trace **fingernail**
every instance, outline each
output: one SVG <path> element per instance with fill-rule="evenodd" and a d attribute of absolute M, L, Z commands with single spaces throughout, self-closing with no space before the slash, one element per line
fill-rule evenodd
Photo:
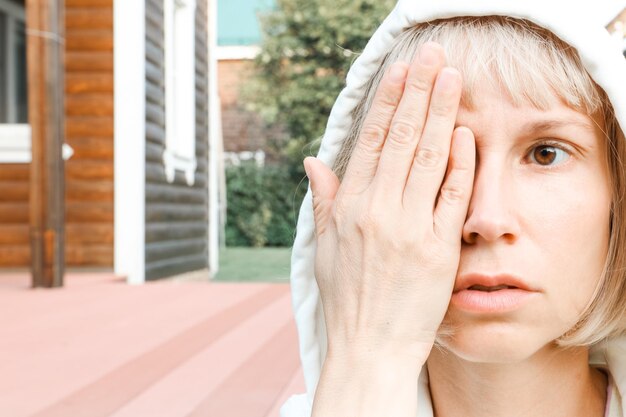
<path fill-rule="evenodd" d="M 403 82 L 406 76 L 407 69 L 404 63 L 400 62 L 396 62 L 390 67 L 389 74 L 389 78 L 393 83 L 398 84 Z"/>
<path fill-rule="evenodd" d="M 439 57 L 438 51 L 438 47 L 433 43 L 429 42 L 429 43 L 424 44 L 420 50 L 419 57 L 421 63 L 427 66 L 432 66 L 438 63 Z"/>

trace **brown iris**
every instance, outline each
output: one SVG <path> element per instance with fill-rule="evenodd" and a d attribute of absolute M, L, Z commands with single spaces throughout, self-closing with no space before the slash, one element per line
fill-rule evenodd
<path fill-rule="evenodd" d="M 549 165 L 553 163 L 557 156 L 557 150 L 552 146 L 544 145 L 538 147 L 534 149 L 533 155 L 535 159 L 539 164 L 544 165 Z"/>

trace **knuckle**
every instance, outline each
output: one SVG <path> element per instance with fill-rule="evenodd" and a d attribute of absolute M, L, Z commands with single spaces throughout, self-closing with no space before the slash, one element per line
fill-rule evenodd
<path fill-rule="evenodd" d="M 455 106 L 453 103 L 440 101 L 439 102 L 431 103 L 430 110 L 430 114 L 436 117 L 441 118 L 445 118 L 455 116 L 454 109 L 455 111 Z"/>
<path fill-rule="evenodd" d="M 324 200 L 320 200 L 314 199 L 313 203 L 313 207 L 314 217 L 319 224 L 325 224 L 327 221 L 327 210 L 328 202 Z"/>
<path fill-rule="evenodd" d="M 459 178 L 472 178 L 474 175 L 474 170 L 473 166 L 472 161 L 463 161 L 455 160 L 454 162 L 453 169 L 454 175 Z"/>
<path fill-rule="evenodd" d="M 385 129 L 377 123 L 369 123 L 362 127 L 361 136 L 363 144 L 366 148 L 373 149 L 378 149 L 384 141 L 385 133 Z"/>
<path fill-rule="evenodd" d="M 421 95 L 429 94 L 432 88 L 433 83 L 427 79 L 422 77 L 415 77 L 407 79 L 406 86 L 405 88 L 409 90 L 417 93 Z"/>
<path fill-rule="evenodd" d="M 381 92 L 374 105 L 379 106 L 386 111 L 388 111 L 391 109 L 395 109 L 398 103 L 398 94 L 394 91 L 381 91 Z"/>
<path fill-rule="evenodd" d="M 441 187 L 440 193 L 443 200 L 451 202 L 456 202 L 461 201 L 465 199 L 467 193 L 465 188 L 460 184 L 454 183 L 446 184 Z"/>
<path fill-rule="evenodd" d="M 418 167 L 430 169 L 438 167 L 443 159 L 443 154 L 440 150 L 433 148 L 418 148 L 418 149 L 415 155 L 415 160 L 414 162 Z"/>
<path fill-rule="evenodd" d="M 380 222 L 378 221 L 378 217 L 373 212 L 368 210 L 360 214 L 355 220 L 355 225 L 357 229 L 361 234 L 366 236 L 378 233 L 380 230 Z"/>
<path fill-rule="evenodd" d="M 412 140 L 416 133 L 416 129 L 413 124 L 406 120 L 397 120 L 399 121 L 394 121 L 391 127 L 388 139 L 393 142 L 402 143 L 400 144 L 408 143 Z"/>
<path fill-rule="evenodd" d="M 402 255 L 403 256 L 413 256 L 417 252 L 418 246 L 415 238 L 409 234 L 400 233 L 389 240 L 389 246 L 393 253 Z"/>

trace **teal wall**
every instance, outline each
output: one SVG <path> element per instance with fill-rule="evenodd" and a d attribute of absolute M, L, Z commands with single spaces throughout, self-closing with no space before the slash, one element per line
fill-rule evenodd
<path fill-rule="evenodd" d="M 257 13 L 271 10 L 275 4 L 275 0 L 218 0 L 218 45 L 222 46 L 243 45 L 255 45 L 260 43 L 260 31 Z"/>

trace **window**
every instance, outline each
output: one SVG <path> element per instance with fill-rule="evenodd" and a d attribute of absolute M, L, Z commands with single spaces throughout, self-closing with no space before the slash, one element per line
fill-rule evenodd
<path fill-rule="evenodd" d="M 30 129 L 28 125 L 27 76 L 26 57 L 26 41 L 25 10 L 23 1 L 5 0 L 0 0 L 0 163 L 27 163 L 31 161 L 30 146 Z"/>
<path fill-rule="evenodd" d="M 165 97 L 166 119 L 166 147 L 163 157 L 166 175 L 169 182 L 173 182 L 176 171 L 183 171 L 188 185 L 193 185 L 197 163 L 195 154 L 196 150 L 195 126 L 196 122 L 195 67 L 195 18 L 196 4 L 195 0 L 165 0 L 164 10 L 165 24 Z"/>
<path fill-rule="evenodd" d="M 26 58 L 25 16 L 24 7 L 12 2 L 7 3 L 0 0 L 0 55 L 4 59 L 0 59 L 0 123 L 28 123 L 27 104 L 27 81 Z"/>

